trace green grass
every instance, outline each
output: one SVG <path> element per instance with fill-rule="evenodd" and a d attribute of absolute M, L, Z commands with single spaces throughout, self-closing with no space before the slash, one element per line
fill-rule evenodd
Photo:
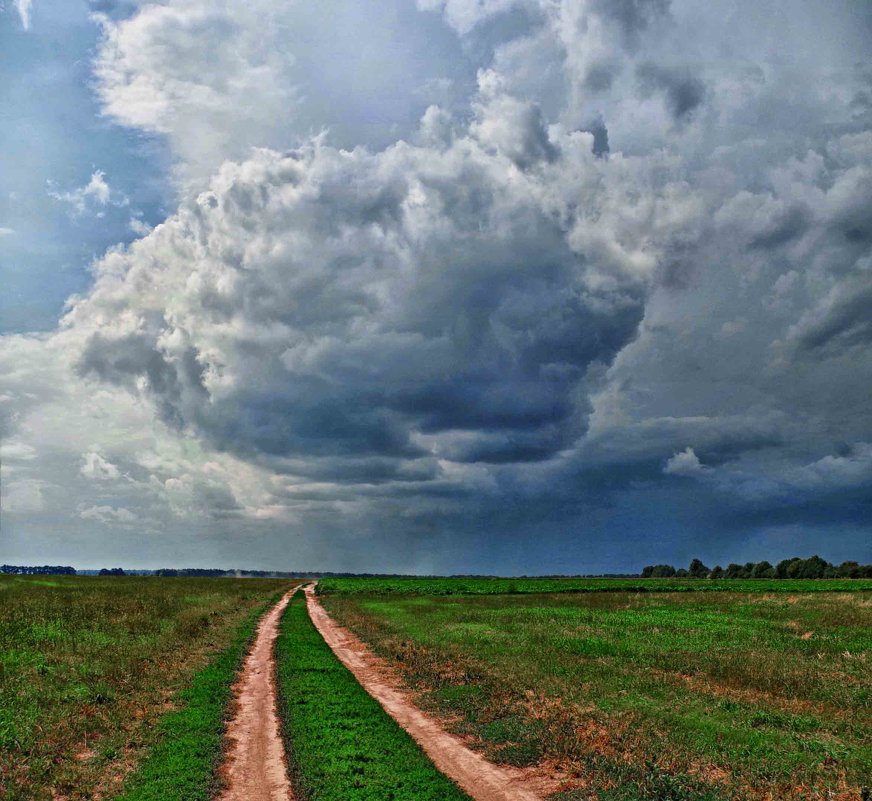
<path fill-rule="evenodd" d="M 269 606 L 278 600 L 280 592 L 261 607 L 255 609 L 238 629 L 229 647 L 217 654 L 206 667 L 196 673 L 190 686 L 180 693 L 178 700 L 179 710 L 168 714 L 158 724 L 158 741 L 139 768 L 129 779 L 118 801 L 209 801 L 219 788 L 218 768 L 223 754 L 225 724 L 228 717 L 233 683 L 255 634 L 259 619 Z"/>
<path fill-rule="evenodd" d="M 288 751 L 292 779 L 299 801 L 460 801 L 469 798 L 436 769 L 416 744 L 361 687 L 353 676 L 337 659 L 310 621 L 303 596 L 298 593 L 291 601 L 282 620 L 277 645 L 277 655 L 280 717 Z"/>
<path fill-rule="evenodd" d="M 422 705 L 453 720 L 454 731 L 473 738 L 490 759 L 518 765 L 555 763 L 577 779 L 577 789 L 556 796 L 564 801 L 597 797 L 603 801 L 685 801 L 708 799 L 860 799 L 860 789 L 872 783 L 872 599 L 864 593 L 711 592 L 651 593 L 606 592 L 467 596 L 363 595 L 354 586 L 348 594 L 329 593 L 322 599 L 328 611 L 401 668 L 409 684 L 420 692 Z"/>
<path fill-rule="evenodd" d="M 34 577 L 0 576 L 0 797 L 5 801 L 37 801 L 54 798 L 81 799 L 117 796 L 124 780 L 166 733 L 157 723 L 169 712 L 196 700 L 196 690 L 189 689 L 196 673 L 200 684 L 239 645 L 241 636 L 272 594 L 289 585 L 288 581 L 133 577 Z"/>
<path fill-rule="evenodd" d="M 336 578 L 321 579 L 316 587 L 319 595 L 340 594 L 362 594 L 373 595 L 416 594 L 432 596 L 586 592 L 698 592 L 707 591 L 730 592 L 872 592 L 872 579 L 720 579 L 556 578 L 424 578 L 416 577 L 368 578 Z"/>

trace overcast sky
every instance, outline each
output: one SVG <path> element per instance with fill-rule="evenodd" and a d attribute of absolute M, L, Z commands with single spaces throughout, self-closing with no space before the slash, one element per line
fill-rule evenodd
<path fill-rule="evenodd" d="M 162 0 L 8 0 L 0 6 L 0 394 L 3 511 L 0 562 L 130 567 L 186 566 L 420 572 L 566 573 L 634 571 L 651 562 L 774 560 L 797 554 L 872 561 L 872 6 L 865 0 L 643 0 Z"/>

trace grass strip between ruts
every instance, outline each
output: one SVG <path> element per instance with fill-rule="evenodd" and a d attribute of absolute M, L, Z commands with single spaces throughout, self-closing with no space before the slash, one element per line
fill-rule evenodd
<path fill-rule="evenodd" d="M 469 801 L 468 797 L 437 769 L 414 741 L 361 686 L 350 671 L 339 661 L 311 622 L 302 593 L 297 593 L 291 600 L 282 619 L 276 648 L 280 715 L 294 788 L 299 801 Z"/>
<path fill-rule="evenodd" d="M 267 610 L 281 598 L 282 593 L 277 593 L 266 603 L 251 613 L 239 628 L 230 646 L 215 656 L 208 665 L 195 675 L 189 688 L 176 698 L 180 708 L 167 714 L 158 724 L 162 735 L 158 743 L 126 782 L 124 791 L 116 801 L 209 801 L 219 788 L 218 768 L 223 754 L 225 725 L 231 711 L 232 687 L 255 635 L 258 623 Z"/>

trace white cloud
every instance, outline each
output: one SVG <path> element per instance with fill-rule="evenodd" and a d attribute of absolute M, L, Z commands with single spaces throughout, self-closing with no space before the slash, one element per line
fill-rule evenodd
<path fill-rule="evenodd" d="M 92 211 L 98 216 L 102 216 L 100 209 L 104 208 L 110 204 L 117 206 L 123 206 L 128 204 L 128 199 L 121 193 L 111 189 L 105 178 L 105 174 L 99 170 L 95 170 L 92 174 L 88 183 L 80 188 L 66 192 L 48 191 L 49 196 L 56 200 L 69 204 L 74 215 L 79 216 Z"/>
<path fill-rule="evenodd" d="M 30 30 L 30 16 L 33 0 L 14 0 L 15 7 L 19 15 L 22 26 L 25 30 Z"/>
<path fill-rule="evenodd" d="M 82 458 L 80 471 L 83 476 L 90 479 L 105 481 L 119 478 L 120 474 L 117 466 L 108 461 L 98 451 L 92 451 L 82 454 Z"/>
<path fill-rule="evenodd" d="M 118 22 L 98 15 L 104 35 L 95 64 L 97 90 L 107 115 L 124 125 L 168 135 L 178 156 L 199 176 L 206 175 L 228 157 L 242 157 L 250 146 L 273 142 L 275 130 L 286 128 L 285 118 L 294 111 L 295 91 L 287 76 L 294 56 L 276 42 L 277 13 L 272 3 L 259 0 L 232 8 L 205 2 L 180 2 L 143 6 L 131 18 Z"/>
<path fill-rule="evenodd" d="M 37 454 L 34 448 L 26 443 L 18 441 L 4 441 L 0 447 L 0 457 L 7 465 L 10 460 L 14 462 L 23 461 L 29 461 L 35 458 Z"/>
<path fill-rule="evenodd" d="M 663 470 L 664 474 L 688 477 L 703 474 L 711 469 L 701 463 L 693 448 L 689 447 L 685 450 L 675 454 L 669 458 Z"/>
<path fill-rule="evenodd" d="M 152 226 L 135 217 L 131 217 L 129 223 L 129 227 L 132 232 L 139 236 L 145 236 L 153 230 Z"/>
<path fill-rule="evenodd" d="M 126 508 L 120 507 L 114 507 L 106 505 L 99 506 L 95 505 L 90 506 L 80 505 L 78 509 L 78 516 L 84 520 L 90 520 L 105 524 L 130 524 L 137 521 L 136 515 Z"/>
<path fill-rule="evenodd" d="M 786 478 L 792 485 L 804 489 L 821 490 L 863 487 L 872 481 L 872 443 L 857 443 L 847 454 L 829 454 L 814 462 L 791 472 Z"/>
<path fill-rule="evenodd" d="M 14 229 L 6 227 L 0 227 L 0 238 L 15 235 L 16 231 Z"/>

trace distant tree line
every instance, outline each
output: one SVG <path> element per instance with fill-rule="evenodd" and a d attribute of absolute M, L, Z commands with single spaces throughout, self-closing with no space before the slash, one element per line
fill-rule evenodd
<path fill-rule="evenodd" d="M 35 566 L 19 566 L 3 564 L 0 568 L 0 573 L 8 574 L 31 575 L 75 575 L 76 571 L 72 566 L 55 566 L 51 565 Z"/>
<path fill-rule="evenodd" d="M 837 578 L 872 578 L 872 564 L 862 565 L 855 561 L 845 561 L 838 565 L 834 565 L 817 555 L 807 558 L 795 557 L 782 560 L 774 566 L 769 561 L 748 562 L 743 565 L 731 563 L 725 568 L 718 565 L 711 569 L 698 559 L 693 559 L 687 569 L 665 564 L 650 565 L 643 568 L 641 575 L 644 578 L 671 578 L 752 579 L 814 579 Z"/>
<path fill-rule="evenodd" d="M 254 577 L 261 578 L 294 578 L 311 575 L 281 571 L 249 570 L 189 568 L 161 568 L 153 571 L 153 575 L 161 577 L 236 577 L 245 578 Z"/>
<path fill-rule="evenodd" d="M 124 570 L 119 567 L 115 568 L 103 568 L 99 570 L 98 575 L 101 576 L 122 576 L 126 575 Z"/>

